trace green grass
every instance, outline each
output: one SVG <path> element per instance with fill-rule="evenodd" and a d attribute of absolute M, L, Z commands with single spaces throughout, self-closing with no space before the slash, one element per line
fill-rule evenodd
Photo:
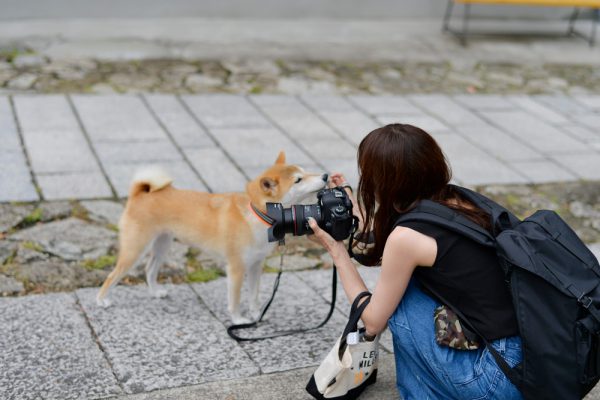
<path fill-rule="evenodd" d="M 119 227 L 117 225 L 111 224 L 110 223 L 106 225 L 107 229 L 111 230 L 115 232 L 119 232 Z"/>
<path fill-rule="evenodd" d="M 216 269 L 205 269 L 197 269 L 192 272 L 187 274 L 186 281 L 192 283 L 202 282 L 206 282 L 211 281 L 223 276 L 223 274 L 220 270 Z"/>
<path fill-rule="evenodd" d="M 115 264 L 116 262 L 116 255 L 105 255 L 93 260 L 86 260 L 83 262 L 83 266 L 89 269 L 104 269 Z"/>
<path fill-rule="evenodd" d="M 27 226 L 32 225 L 40 221 L 41 221 L 43 212 L 41 208 L 40 209 L 39 207 L 35 209 L 28 215 L 23 219 L 22 224 Z"/>
<path fill-rule="evenodd" d="M 265 265 L 264 267 L 263 265 L 263 272 L 266 273 L 277 273 L 279 272 L 279 268 L 275 268 L 271 267 Z"/>
<path fill-rule="evenodd" d="M 198 249 L 190 247 L 186 255 L 186 268 L 188 272 L 185 278 L 187 282 L 193 283 L 202 282 L 206 282 L 214 280 L 225 275 L 221 270 L 214 268 L 204 268 L 198 259 L 196 258 L 200 253 Z"/>
<path fill-rule="evenodd" d="M 26 241 L 22 243 L 22 246 L 26 249 L 27 249 L 38 252 L 43 252 L 43 248 L 37 243 L 30 241 Z"/>
<path fill-rule="evenodd" d="M 250 94 L 258 94 L 262 93 L 264 89 L 260 86 L 258 85 L 254 85 L 249 91 Z"/>
<path fill-rule="evenodd" d="M 12 252 L 6 259 L 2 265 L 5 266 L 12 264 L 16 256 L 17 252 L 16 250 Z M 5 272 L 4 270 L 3 272 Z"/>
<path fill-rule="evenodd" d="M 88 210 L 81 205 L 81 204 L 76 201 L 71 201 L 72 208 L 71 215 L 73 217 L 81 219 L 87 221 L 91 221 Z"/>
<path fill-rule="evenodd" d="M 3 59 L 10 63 L 12 63 L 15 58 L 20 55 L 25 54 L 33 54 L 33 52 L 29 50 L 24 51 L 16 48 L 12 48 L 10 49 L 0 50 L 0 59 Z"/>

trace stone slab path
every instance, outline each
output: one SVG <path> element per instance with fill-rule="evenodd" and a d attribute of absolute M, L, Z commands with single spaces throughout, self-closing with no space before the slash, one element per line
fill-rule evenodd
<path fill-rule="evenodd" d="M 398 122 L 414 124 L 430 132 L 442 146 L 453 168 L 455 182 L 466 185 L 525 183 L 600 179 L 600 95 L 567 96 L 563 95 L 520 96 L 474 95 L 449 96 L 440 94 L 403 96 L 235 95 L 32 95 L 0 96 L 0 202 L 125 197 L 132 174 L 143 165 L 163 165 L 173 177 L 177 187 L 217 192 L 242 190 L 246 183 L 274 161 L 279 150 L 286 150 L 289 161 L 318 172 L 342 171 L 354 185 L 357 181 L 356 149 L 359 142 L 370 130 L 387 123 Z"/>
<path fill-rule="evenodd" d="M 226 310 L 226 282 L 223 278 L 203 284 L 166 286 L 170 295 L 164 299 L 152 298 L 144 286 L 117 287 L 113 294 L 114 306 L 108 309 L 96 307 L 94 299 L 97 289 L 81 289 L 75 292 L 0 299 L 0 366 L 0 399 L 54 399 L 97 398 L 147 392 L 224 380 L 232 380 L 314 366 L 319 363 L 343 329 L 348 308 L 344 299 L 339 299 L 335 313 L 327 325 L 313 332 L 255 342 L 237 343 L 228 337 L 225 329 L 230 323 Z M 276 300 L 267 316 L 265 326 L 259 328 L 254 334 L 275 330 L 317 325 L 326 315 L 331 294 L 329 286 L 331 270 L 284 274 Z M 378 270 L 362 267 L 360 272 L 371 289 L 377 280 Z M 260 297 L 265 301 L 271 292 L 274 274 L 265 274 Z M 296 376 L 293 392 L 300 393 L 310 375 L 309 369 Z M 387 332 L 382 339 L 382 353 L 390 355 L 393 347 Z M 393 359 L 387 356 L 382 367 L 393 374 Z"/>
<path fill-rule="evenodd" d="M 312 332 L 254 342 L 237 343 L 228 337 L 225 329 L 230 323 L 226 310 L 226 280 L 222 278 L 208 283 L 186 285 L 168 285 L 169 295 L 166 299 L 154 299 L 144 286 L 118 286 L 113 293 L 113 306 L 108 309 L 98 308 L 93 301 L 97 288 L 81 289 L 73 292 L 0 299 L 0 399 L 46 399 L 51 400 L 115 398 L 130 399 L 194 399 L 199 398 L 224 399 L 308 399 L 303 386 L 343 329 L 349 308 L 340 284 L 334 315 L 326 326 Z M 253 334 L 296 327 L 316 325 L 326 315 L 330 298 L 330 269 L 284 273 L 277 297 L 262 326 Z M 393 348 L 390 335 L 386 330 L 381 339 L 381 381 L 366 392 L 365 399 L 395 399 Z M 359 271 L 371 290 L 378 277 L 379 269 L 360 267 Z M 261 287 L 261 300 L 265 301 L 269 296 L 275 274 L 265 274 Z M 590 400 L 600 399 L 600 390 L 595 390 L 585 399 Z"/>

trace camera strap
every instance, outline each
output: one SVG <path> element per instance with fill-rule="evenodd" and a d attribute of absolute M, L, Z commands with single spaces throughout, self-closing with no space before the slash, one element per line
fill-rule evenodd
<path fill-rule="evenodd" d="M 318 329 L 324 326 L 329 320 L 334 312 L 336 300 L 337 288 L 337 271 L 335 265 L 333 265 L 332 272 L 332 292 L 329 312 L 323 321 L 314 327 L 307 328 L 278 331 L 263 336 L 251 337 L 242 337 L 234 333 L 237 331 L 256 327 L 261 323 L 264 316 L 271 305 L 274 299 L 279 286 L 280 280 L 283 270 L 283 265 L 284 251 L 281 252 L 279 269 L 273 285 L 273 290 L 270 298 L 263 307 L 259 319 L 253 322 L 241 324 L 235 324 L 228 327 L 227 332 L 230 337 L 239 342 L 246 341 L 255 341 L 290 335 L 298 333 L 306 332 Z"/>

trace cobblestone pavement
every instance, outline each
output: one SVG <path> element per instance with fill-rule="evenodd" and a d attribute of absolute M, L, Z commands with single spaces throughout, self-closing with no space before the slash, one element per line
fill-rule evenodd
<path fill-rule="evenodd" d="M 437 93 L 460 94 L 471 93 L 518 94 L 573 94 L 600 93 L 600 67 L 586 64 L 522 64 L 514 61 L 477 63 L 465 65 L 453 64 L 447 61 L 407 61 L 401 62 L 325 61 L 260 60 L 226 61 L 161 59 L 157 60 L 114 61 L 87 59 L 53 59 L 32 52 L 28 49 L 0 48 L 0 90 L 9 93 L 29 92 L 46 93 L 164 93 L 187 94 L 194 93 L 291 94 L 396 94 Z"/>

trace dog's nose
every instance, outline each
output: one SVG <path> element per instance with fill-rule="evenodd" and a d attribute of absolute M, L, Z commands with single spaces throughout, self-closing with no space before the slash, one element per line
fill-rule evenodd
<path fill-rule="evenodd" d="M 329 181 L 328 180 L 328 174 L 323 174 L 322 176 L 322 180 L 325 182 Z"/>

